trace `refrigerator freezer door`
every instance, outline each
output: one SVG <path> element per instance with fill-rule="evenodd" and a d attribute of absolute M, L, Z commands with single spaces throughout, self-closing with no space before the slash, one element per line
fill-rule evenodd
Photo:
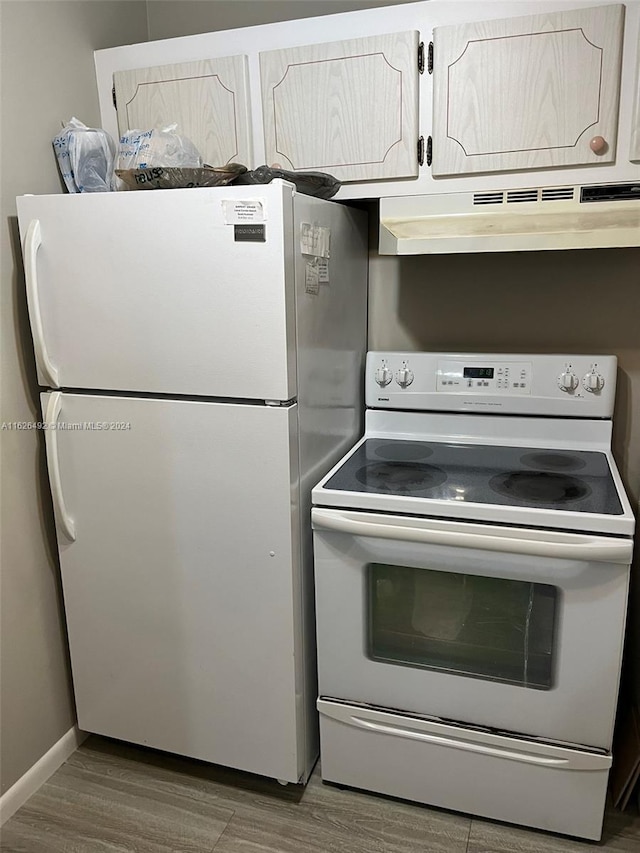
<path fill-rule="evenodd" d="M 303 677 L 299 667 L 301 622 L 300 535 L 296 432 L 297 406 L 275 407 L 177 400 L 61 394 L 55 441 L 57 480 L 55 485 L 76 539 L 58 532 L 63 587 L 79 726 L 84 730 L 293 782 L 308 774 L 303 716 Z M 51 410 L 51 394 L 44 394 L 43 411 Z"/>
<path fill-rule="evenodd" d="M 23 245 L 29 311 L 41 384 L 53 387 L 285 401 L 296 397 L 295 310 L 292 228 L 293 204 L 292 189 L 281 182 L 267 186 L 20 197 L 17 201 Z"/>

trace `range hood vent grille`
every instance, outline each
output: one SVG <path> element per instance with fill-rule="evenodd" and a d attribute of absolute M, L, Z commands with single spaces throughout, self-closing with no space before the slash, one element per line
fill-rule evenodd
<path fill-rule="evenodd" d="M 538 189 L 528 189 L 526 190 L 512 190 L 507 192 L 507 203 L 534 202 L 538 201 Z"/>
<path fill-rule="evenodd" d="M 473 205 L 502 204 L 504 200 L 504 194 L 501 190 L 496 192 L 474 193 L 473 198 Z"/>
<path fill-rule="evenodd" d="M 573 200 L 575 193 L 574 187 L 557 187 L 555 188 L 550 188 L 542 189 L 541 196 L 541 201 L 552 200 Z"/>
<path fill-rule="evenodd" d="M 473 194 L 473 201 L 474 205 L 483 204 L 505 204 L 503 203 L 512 204 L 525 201 L 552 201 L 567 200 L 571 201 L 575 196 L 575 191 L 574 187 L 548 187 L 545 189 L 507 190 L 506 194 L 503 190 L 496 190 Z"/>
<path fill-rule="evenodd" d="M 490 191 L 473 193 L 473 205 L 488 205 L 508 203 L 515 203 L 562 200 L 574 200 L 576 190 L 572 187 L 554 187 L 539 189 L 522 189 L 503 191 Z"/>

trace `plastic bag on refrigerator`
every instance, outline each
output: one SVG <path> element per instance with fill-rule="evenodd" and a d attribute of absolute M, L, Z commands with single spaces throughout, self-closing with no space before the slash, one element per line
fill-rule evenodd
<path fill-rule="evenodd" d="M 177 125 L 173 124 L 165 127 L 145 130 L 129 129 L 121 136 L 118 151 L 116 174 L 126 187 L 132 189 L 161 189 L 221 186 L 233 181 L 239 174 L 246 172 L 246 167 L 241 164 L 229 163 L 219 166 L 210 166 L 203 163 L 201 155 L 190 139 L 176 132 Z"/>
<path fill-rule="evenodd" d="M 53 140 L 53 144 L 62 177 L 69 192 L 102 192 L 114 190 L 114 168 L 116 149 L 115 142 L 107 132 L 101 129 L 89 128 L 77 119 L 73 117 Z"/>
<path fill-rule="evenodd" d="M 161 167 L 200 168 L 203 164 L 201 156 L 195 145 L 186 137 L 176 133 L 177 124 L 173 124 L 163 128 L 154 128 L 146 130 L 129 129 L 120 137 L 117 168 L 121 170 Z"/>

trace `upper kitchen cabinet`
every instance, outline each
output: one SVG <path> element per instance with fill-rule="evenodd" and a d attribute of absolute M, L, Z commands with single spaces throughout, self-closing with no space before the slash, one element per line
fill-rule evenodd
<path fill-rule="evenodd" d="M 433 110 L 433 176 L 453 176 L 479 172 L 518 171 L 556 167 L 590 166 L 615 162 L 624 10 L 622 4 L 595 7 L 434 28 Z"/>
<path fill-rule="evenodd" d="M 113 76 L 119 134 L 129 129 L 145 129 L 177 124 L 177 132 L 191 139 L 207 164 L 218 166 L 231 162 L 239 162 L 248 166 L 252 164 L 252 153 L 247 68 L 246 56 L 234 56 L 116 72 Z"/>
<path fill-rule="evenodd" d="M 640 0 L 562 0 L 503 0 L 481 3 L 465 0 L 429 0 L 195 35 L 97 51 L 95 56 L 102 127 L 114 136 L 132 124 L 143 129 L 173 122 L 200 147 L 206 161 L 217 166 L 235 159 L 250 168 L 266 163 L 292 170 L 329 172 L 342 182 L 336 200 L 496 192 L 596 184 L 637 183 L 640 177 L 640 92 L 637 81 L 640 48 Z M 418 69 L 419 42 L 434 40 L 434 52 L 426 50 L 424 75 Z M 424 164 L 419 166 L 418 139 L 426 139 Z M 117 114 L 111 97 L 116 80 Z"/>
<path fill-rule="evenodd" d="M 292 170 L 315 170 L 329 172 L 343 182 L 413 177 L 418 175 L 418 31 L 410 31 L 377 36 L 268 51 L 260 54 L 260 65 L 266 162 Z"/>

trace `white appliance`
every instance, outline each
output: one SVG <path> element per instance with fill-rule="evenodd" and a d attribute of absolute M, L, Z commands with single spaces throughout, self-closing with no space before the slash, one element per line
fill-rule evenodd
<path fill-rule="evenodd" d="M 279 181 L 267 186 L 19 197 L 29 311 L 40 383 L 51 389 L 42 395 L 47 456 L 56 522 L 78 723 L 81 729 L 293 782 L 306 781 L 318 752 L 310 510 L 310 487 L 360 435 L 366 326 L 367 238 L 364 213 L 297 193 L 292 185 Z"/>
<path fill-rule="evenodd" d="M 380 198 L 380 253 L 396 255 L 549 250 L 640 246 L 640 181 L 634 183 L 551 186 Z"/>
<path fill-rule="evenodd" d="M 322 771 L 325 780 L 506 821 L 593 839 L 600 837 L 611 756 L 635 521 L 610 449 L 617 359 L 607 356 L 416 353 L 373 353 L 367 359 L 365 435 L 313 490 L 313 505 Z"/>

